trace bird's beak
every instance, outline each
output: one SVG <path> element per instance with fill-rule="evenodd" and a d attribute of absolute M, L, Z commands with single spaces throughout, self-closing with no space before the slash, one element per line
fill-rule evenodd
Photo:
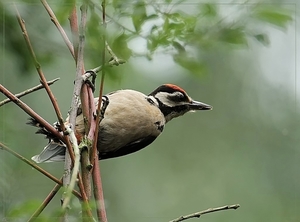
<path fill-rule="evenodd" d="M 193 110 L 212 110 L 213 108 L 213 107 L 207 104 L 201 102 L 195 101 L 192 100 L 190 104 L 189 105 L 192 111 Z"/>

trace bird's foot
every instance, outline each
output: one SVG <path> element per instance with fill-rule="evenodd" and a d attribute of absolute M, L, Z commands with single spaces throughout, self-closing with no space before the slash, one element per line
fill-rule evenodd
<path fill-rule="evenodd" d="M 109 98 L 106 96 L 102 96 L 102 107 L 101 108 L 100 113 L 101 121 L 104 117 L 105 111 L 109 103 Z"/>
<path fill-rule="evenodd" d="M 91 88 L 94 93 L 95 89 L 95 81 L 97 74 L 92 70 L 88 70 L 84 73 L 91 76 L 92 76 L 92 80 L 89 80 L 88 78 L 84 80 L 85 84 L 86 84 Z"/>

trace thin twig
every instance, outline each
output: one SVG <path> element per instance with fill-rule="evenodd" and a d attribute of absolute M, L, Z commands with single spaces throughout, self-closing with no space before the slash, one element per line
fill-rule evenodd
<path fill-rule="evenodd" d="M 64 121 L 61 114 L 59 107 L 55 98 L 51 90 L 43 73 L 40 65 L 37 60 L 37 58 L 34 51 L 30 41 L 29 36 L 26 29 L 24 20 L 22 19 L 16 6 L 14 4 L 17 15 L 17 19 L 23 34 L 25 41 L 30 53 L 39 76 L 42 84 L 43 84 L 46 91 L 52 103 L 56 113 L 58 119 L 63 131 L 65 130 L 63 125 Z"/>
<path fill-rule="evenodd" d="M 50 192 L 43 202 L 39 207 L 33 214 L 29 219 L 27 222 L 32 222 L 36 220 L 36 219 L 41 213 L 50 202 L 57 193 L 61 187 L 61 185 L 56 184 L 52 190 Z"/>
<path fill-rule="evenodd" d="M 17 19 L 23 34 L 25 41 L 35 65 L 37 71 L 40 78 L 41 83 L 43 84 L 46 91 L 50 99 L 57 116 L 62 131 L 65 131 L 64 121 L 57 102 L 51 90 L 43 73 L 40 65 L 38 62 L 32 46 L 26 28 L 25 24 L 22 18 L 21 17 L 19 12 L 15 4 L 14 4 L 16 12 Z M 64 137 L 63 141 L 64 141 L 70 154 L 72 160 L 74 160 L 74 155 L 72 152 L 72 148 L 69 140 L 67 135 L 62 136 Z"/>
<path fill-rule="evenodd" d="M 25 40 L 35 64 L 37 70 L 40 76 L 42 84 L 44 84 L 44 86 L 47 92 L 56 112 L 60 125 L 60 126 L 64 132 L 65 130 L 64 121 L 60 113 L 57 102 L 52 93 L 40 68 L 40 66 L 38 63 L 30 42 L 29 39 L 23 20 L 21 18 L 16 6 L 15 6 L 17 13 L 17 18 L 23 33 Z M 71 167 L 72 162 L 74 162 L 74 155 L 71 144 L 69 140 L 67 135 L 63 136 L 59 133 L 57 132 L 55 128 L 51 126 L 56 132 L 54 132 L 54 135 L 58 134 L 58 138 L 59 138 L 66 144 L 67 148 L 66 154 L 67 153 L 66 159 L 68 155 L 70 161 L 70 169 Z M 92 219 L 92 213 L 90 208 L 88 204 L 88 200 L 84 190 L 83 188 L 82 181 L 80 176 L 78 176 L 78 183 L 81 194 L 82 195 L 83 205 L 85 205 L 85 211 L 90 219 L 91 217 Z M 40 123 L 44 125 L 43 126 L 52 133 L 52 129 L 49 130 L 43 123 L 44 122 L 38 121 L 41 119 L 36 119 L 34 115 L 33 117 Z M 30 109 L 28 106 L 26 110 Z M 76 12 L 75 15 L 76 17 Z"/>
<path fill-rule="evenodd" d="M 29 115 L 36 120 L 43 126 L 51 133 L 60 140 L 65 141 L 64 137 L 50 124 L 35 112 L 27 105 L 19 99 L 2 85 L 0 83 L 0 92 L 2 93 L 22 109 Z"/>
<path fill-rule="evenodd" d="M 126 62 L 126 61 L 122 59 L 118 59 L 118 63 L 116 60 L 113 59 L 108 62 L 108 66 L 117 66 Z M 99 66 L 90 70 L 95 73 L 96 73 L 100 72 L 103 68 L 102 64 L 101 66 Z M 84 75 L 88 75 L 85 78 L 85 79 L 90 77 L 91 75 L 91 73 L 89 72 Z"/>
<path fill-rule="evenodd" d="M 52 22 L 54 23 L 61 35 L 68 48 L 74 59 L 75 59 L 75 55 L 73 46 L 64 30 L 60 24 L 51 8 L 48 4 L 46 0 L 41 0 L 42 3 L 44 7 L 48 13 Z"/>
<path fill-rule="evenodd" d="M 58 179 L 51 174 L 46 171 L 31 161 L 22 156 L 11 149 L 2 143 L 0 141 L 0 149 L 2 149 L 8 152 L 16 157 L 29 165 L 40 172 L 53 181 L 61 186 L 63 185 L 61 180 Z M 75 190 L 72 190 L 72 193 L 80 199 L 81 199 L 81 195 Z"/>
<path fill-rule="evenodd" d="M 113 61 L 115 61 L 115 65 L 118 66 L 120 64 L 126 63 L 125 62 L 125 60 L 121 59 L 119 59 L 110 47 L 107 41 L 105 41 L 105 44 L 106 48 L 111 56 L 112 56 Z"/>
<path fill-rule="evenodd" d="M 18 98 L 20 98 L 26 95 L 36 91 L 45 87 L 41 84 L 40 84 L 36 86 L 14 95 Z M 3 105 L 8 103 L 12 101 L 10 99 L 6 99 L 0 102 L 0 108 Z M 55 82 L 59 80 L 61 78 L 57 78 L 47 82 L 49 86 L 51 85 Z"/>
<path fill-rule="evenodd" d="M 178 222 L 186 220 L 192 218 L 200 218 L 201 215 L 202 217 L 202 215 L 210 213 L 224 210 L 235 209 L 239 208 L 241 206 L 238 204 L 234 204 L 236 205 L 228 205 L 220 207 L 214 208 L 210 208 L 206 210 L 191 214 L 184 216 L 182 216 L 176 219 L 169 221 L 172 222 Z"/>
<path fill-rule="evenodd" d="M 73 45 L 75 57 L 75 62 L 77 65 L 78 47 L 79 41 L 78 36 L 79 38 L 78 22 L 76 6 L 75 3 L 71 12 L 68 19 L 69 19 L 70 27 L 72 35 Z"/>

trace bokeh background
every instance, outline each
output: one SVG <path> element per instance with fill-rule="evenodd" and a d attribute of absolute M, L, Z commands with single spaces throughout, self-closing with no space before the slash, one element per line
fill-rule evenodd
<path fill-rule="evenodd" d="M 229 24 L 236 25 L 241 17 L 246 22 L 243 31 L 250 30 L 256 33 L 265 33 L 264 39 L 260 42 L 246 35 L 246 42 L 241 42 L 235 34 L 232 38 L 235 42 L 214 40 L 211 35 L 209 44 L 192 44 L 187 50 L 195 63 L 182 63 L 169 51 L 162 47 L 147 55 L 147 39 L 135 36 L 126 40 L 129 49 L 134 51 L 127 59 L 126 64 L 110 68 L 106 77 L 104 89 L 106 93 L 119 89 L 134 89 L 147 94 L 163 83 L 174 83 L 185 89 L 192 98 L 210 104 L 215 108 L 211 111 L 202 111 L 185 115 L 168 123 L 163 133 L 153 144 L 139 152 L 123 157 L 100 162 L 108 218 L 110 222 L 165 222 L 180 216 L 209 208 L 232 204 L 241 204 L 240 209 L 214 213 L 201 217 L 201 222 L 236 221 L 251 222 L 255 221 L 292 222 L 300 221 L 300 195 L 299 104 L 299 27 L 297 22 L 299 7 L 299 1 L 271 1 L 263 3 L 284 11 L 288 10 L 292 19 L 281 27 L 275 24 L 260 22 L 248 22 L 250 18 L 244 16 L 256 2 L 228 2 L 220 4 L 216 1 L 210 6 L 217 11 L 218 18 L 202 20 L 207 26 L 207 32 L 218 24 L 216 31 Z M 27 2 L 19 2 L 18 7 L 26 23 L 27 28 L 43 70 L 48 80 L 60 77 L 60 80 L 51 87 L 65 117 L 70 107 L 75 71 L 74 62 L 58 33 L 40 3 Z M 35 210 L 55 184 L 27 165 L 5 151 L 0 150 L 0 221 L 25 221 Z M 13 6 L 8 2 L 2 2 L 2 29 L 0 61 L 1 66 L 0 83 L 14 93 L 19 92 L 38 84 L 39 79 L 28 56 L 21 32 L 13 15 Z M 36 135 L 33 127 L 26 125 L 28 115 L 11 103 L 0 107 L 0 141 L 27 158 L 39 153 L 48 142 L 42 136 Z M 51 123 L 56 121 L 54 111 L 46 94 L 42 89 L 21 99 Z M 92 41 L 87 43 L 85 65 L 87 69 L 95 67 L 101 60 L 99 50 L 94 48 Z M 40 221 L 55 221 L 53 215 L 60 206 L 61 190 L 42 215 Z M 203 7 L 199 2 L 186 1 L 173 8 L 192 15 L 195 9 Z M 59 178 L 63 172 L 63 162 L 40 165 Z M 78 221 L 80 207 L 75 198 L 72 203 L 73 220 Z M 61 13 L 68 4 L 49 1 L 53 9 Z M 141 36 L 146 36 L 152 22 L 142 24 Z M 130 21 L 119 19 L 129 28 L 134 27 Z M 63 24 L 69 34 L 67 21 L 64 19 Z M 1 93 L 0 100 L 6 99 Z M 125 1 L 129 6 L 133 2 Z M 112 31 L 113 35 L 119 31 Z M 60 18 L 64 18 L 63 12 Z"/>

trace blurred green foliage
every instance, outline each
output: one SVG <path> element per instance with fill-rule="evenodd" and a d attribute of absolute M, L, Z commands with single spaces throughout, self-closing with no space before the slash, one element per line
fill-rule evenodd
<path fill-rule="evenodd" d="M 285 28 L 293 19 L 291 10 L 282 7 L 278 4 L 249 4 L 231 5 L 234 7 L 247 9 L 233 20 L 226 19 L 220 10 L 222 5 L 211 3 L 195 3 L 192 12 L 181 7 L 186 1 L 167 1 L 163 2 L 151 1 L 122 1 L 116 0 L 107 2 L 107 27 L 106 34 L 109 42 L 117 56 L 127 60 L 132 56 L 142 56 L 151 59 L 155 53 L 164 53 L 173 55 L 174 62 L 188 70 L 194 73 L 196 63 L 204 64 L 202 61 L 191 61 L 190 54 L 196 54 L 194 47 L 201 48 L 202 53 L 219 45 L 223 47 L 234 45 L 244 47 L 248 46 L 249 39 L 253 38 L 265 45 L 269 44 L 267 34 L 260 30 L 253 29 L 253 23 L 268 23 L 280 28 Z M 2 24 L 6 24 L 1 31 L 6 43 L 5 47 L 20 61 L 20 73 L 25 74 L 32 70 L 29 55 L 21 35 L 16 35 L 19 29 L 14 17 L 14 13 L 10 6 L 0 3 Z M 86 32 L 87 51 L 86 58 L 95 67 L 101 63 L 102 42 L 101 38 L 104 31 L 101 26 L 102 20 L 100 3 L 90 1 L 90 11 Z M 42 44 L 44 47 L 35 47 L 41 63 L 51 62 L 57 54 L 57 47 L 45 47 L 48 43 L 55 44 L 49 35 L 40 40 L 40 32 L 29 33 L 32 42 Z M 72 8 L 73 1 L 68 1 L 53 4 L 59 20 L 67 31 L 68 27 L 67 17 Z M 36 27 L 44 30 L 54 26 L 43 18 L 39 24 L 31 22 L 32 14 L 27 12 L 32 8 L 32 4 L 22 4 L 22 17 Z M 145 39 L 147 47 L 142 54 L 137 54 L 134 49 L 129 47 L 129 42 L 139 38 Z M 186 2 L 187 5 L 192 3 Z"/>
<path fill-rule="evenodd" d="M 109 221 L 128 221 L 133 222 L 168 221 L 181 215 L 228 204 L 241 203 L 241 208 L 236 211 L 221 212 L 203 216 L 202 221 L 271 221 L 275 222 L 296 221 L 300 218 L 298 207 L 300 203 L 299 181 L 299 122 L 293 88 L 293 75 L 285 68 L 283 73 L 275 69 L 271 82 L 261 68 L 271 69 L 278 64 L 285 65 L 285 57 L 295 59 L 293 50 L 288 55 L 281 53 L 270 63 L 260 60 L 261 53 L 258 42 L 270 47 L 272 43 L 272 33 L 286 37 L 282 32 L 290 30 L 293 22 L 293 8 L 283 4 L 220 4 L 183 1 L 147 1 L 111 0 L 107 6 L 107 41 L 117 56 L 129 61 L 124 65 L 107 69 L 106 92 L 122 88 L 131 88 L 147 93 L 166 81 L 181 85 L 193 98 L 215 106 L 213 111 L 189 114 L 168 124 L 163 134 L 149 147 L 137 153 L 120 158 L 100 162 Z M 25 22 L 40 63 L 48 79 L 61 77 L 60 81 L 51 87 L 64 114 L 68 112 L 72 92 L 75 65 L 60 36 L 40 3 L 29 1 L 20 1 L 17 5 Z M 24 221 L 30 217 L 55 184 L 8 153 L 0 150 L 0 221 Z M 31 87 L 39 83 L 12 8 L 12 4 L 0 2 L 1 36 L 1 65 L 3 72 L 0 79 L 2 84 L 15 93 Z M 0 108 L 0 140 L 27 158 L 39 153 L 47 141 L 35 134 L 35 130 L 25 124 L 28 117 L 12 103 Z M 89 5 L 89 15 L 86 32 L 86 43 L 85 60 L 86 68 L 93 68 L 101 63 L 102 42 L 101 9 L 99 2 L 95 1 Z M 21 99 L 51 123 L 57 119 L 45 93 L 41 91 Z M 49 2 L 70 37 L 67 18 L 73 1 L 66 0 Z M 61 190 L 37 221 L 55 221 L 60 204 Z M 59 178 L 63 172 L 63 163 L 40 165 Z M 78 221 L 81 215 L 79 203 L 73 199 L 70 221 Z M 283 75 L 283 81 L 276 82 Z M 5 98 L 0 94 L 0 100 Z"/>

